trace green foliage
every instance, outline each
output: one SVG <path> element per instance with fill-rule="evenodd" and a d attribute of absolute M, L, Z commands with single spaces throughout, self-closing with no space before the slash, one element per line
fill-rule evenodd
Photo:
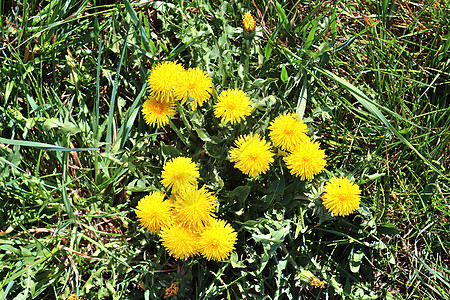
<path fill-rule="evenodd" d="M 179 282 L 179 292 L 170 299 L 341 299 L 444 299 L 450 297 L 448 198 L 449 192 L 449 150 L 450 110 L 447 99 L 449 92 L 449 7 L 445 2 L 427 3 L 360 1 L 311 2 L 301 1 L 241 1 L 233 2 L 201 0 L 172 2 L 46 1 L 1 1 L 0 134 L 0 299 L 65 299 L 73 292 L 83 299 L 161 299 L 172 282 Z M 169 158 L 181 155 L 189 156 L 200 166 L 201 182 L 219 197 L 218 217 L 226 220 L 239 232 L 236 250 L 226 262 L 211 262 L 198 258 L 182 261 L 169 257 L 156 238 L 140 228 L 133 209 L 148 192 L 163 189 L 159 181 L 162 167 Z M 179 61 L 186 67 L 199 67 L 209 73 L 218 92 L 230 88 L 244 89 L 254 102 L 253 115 L 237 126 L 223 126 L 213 114 L 211 105 L 217 96 L 197 112 L 181 107 L 170 126 L 155 130 L 146 125 L 140 112 L 146 93 L 146 79 L 153 64 L 164 60 Z M 308 183 L 291 176 L 279 157 L 266 174 L 251 180 L 233 167 L 226 155 L 238 135 L 254 131 L 266 135 L 269 122 L 284 111 L 297 112 L 307 124 L 311 136 L 320 140 L 328 155 L 327 170 Z M 320 200 L 325 180 L 338 174 L 354 178 L 363 191 L 359 211 L 347 217 L 331 217 Z M 258 22 L 252 42 L 243 39 L 241 16 L 249 10 Z M 312 276 L 324 282 L 324 288 L 311 286 Z"/>

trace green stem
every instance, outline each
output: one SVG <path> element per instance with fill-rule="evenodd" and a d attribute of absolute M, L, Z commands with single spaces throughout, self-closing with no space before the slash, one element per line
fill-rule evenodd
<path fill-rule="evenodd" d="M 169 119 L 169 124 L 171 128 L 172 128 L 183 143 L 185 145 L 187 145 L 186 141 L 184 140 L 184 136 L 182 134 L 174 124 L 171 119 L 170 121 Z"/>
<path fill-rule="evenodd" d="M 97 186 L 99 185 L 99 164 L 98 159 L 99 155 L 98 151 L 95 151 L 94 158 L 94 181 Z"/>
<path fill-rule="evenodd" d="M 246 49 L 245 50 L 245 57 L 246 55 L 244 66 L 244 81 L 245 83 L 248 78 L 249 68 L 250 52 L 248 48 Z"/>
<path fill-rule="evenodd" d="M 288 259 L 294 267 L 298 270 L 299 268 L 298 266 L 289 253 L 289 252 L 285 246 L 281 243 L 280 244 L 281 248 L 283 252 L 287 255 L 288 255 Z"/>
<path fill-rule="evenodd" d="M 74 216 L 72 208 L 67 192 L 67 179 L 69 155 L 69 151 L 64 151 L 63 154 L 63 164 L 62 183 L 64 186 L 62 189 L 62 196 L 65 208 L 68 215 L 70 219 L 74 219 Z M 69 139 L 68 137 L 64 137 L 63 143 L 64 147 L 70 148 L 69 147 Z"/>
<path fill-rule="evenodd" d="M 222 70 L 222 87 L 224 87 L 226 82 L 227 76 L 225 67 L 222 56 L 222 51 L 218 43 L 217 39 L 215 39 L 215 43 L 220 55 L 219 56 L 219 60 L 220 68 L 218 69 Z"/>

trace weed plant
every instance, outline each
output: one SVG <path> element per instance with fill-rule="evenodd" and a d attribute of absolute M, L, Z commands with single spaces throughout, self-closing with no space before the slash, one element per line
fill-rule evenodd
<path fill-rule="evenodd" d="M 101 0 L 1 1 L 0 132 L 0 299 L 298 299 L 450 299 L 449 172 L 450 109 L 447 97 L 450 91 L 450 4 L 446 1 L 240 1 L 118 1 Z M 228 258 L 222 261 L 209 260 L 197 255 L 184 259 L 171 257 L 157 235 L 143 229 L 136 215 L 137 203 L 152 192 L 165 191 L 160 178 L 167 161 L 179 156 L 188 157 L 200 168 L 198 183 L 217 197 L 216 216 L 230 224 L 237 233 L 237 240 Z M 291 174 L 277 147 L 273 147 L 274 161 L 266 172 L 251 178 L 236 168 L 228 153 L 239 136 L 255 131 L 268 141 L 270 123 L 282 113 L 294 113 L 307 125 L 309 137 L 319 141 L 326 154 L 326 169 L 307 181 Z M 207 73 L 214 87 L 208 101 L 194 111 L 187 105 L 178 105 L 176 114 L 165 126 L 151 127 L 145 122 L 141 107 L 148 96 L 147 79 L 153 67 L 162 62 L 177 62 L 187 69 L 197 67 Z M 357 210 L 347 216 L 334 216 L 323 205 L 324 185 L 335 176 L 349 177 L 361 189 L 361 202 Z M 252 114 L 237 124 L 221 124 L 213 109 L 221 90 L 240 89 L 252 100 Z M 256 20 L 256 30 L 249 36 L 242 28 L 242 16 L 249 11 Z"/>

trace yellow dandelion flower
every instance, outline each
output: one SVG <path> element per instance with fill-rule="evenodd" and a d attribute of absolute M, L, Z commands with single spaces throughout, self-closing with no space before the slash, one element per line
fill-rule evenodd
<path fill-rule="evenodd" d="M 171 226 L 166 228 L 162 231 L 161 238 L 162 243 L 170 255 L 176 258 L 181 259 L 189 258 L 197 253 L 198 245 L 198 235 L 193 232 L 188 228 L 185 227 L 181 224 L 174 224 Z"/>
<path fill-rule="evenodd" d="M 164 299 L 167 299 L 177 294 L 179 290 L 179 283 L 177 282 L 172 282 L 170 286 L 166 288 L 165 292 Z"/>
<path fill-rule="evenodd" d="M 152 69 L 148 77 L 147 82 L 147 88 L 152 96 L 160 101 L 170 102 L 174 102 L 174 92 L 173 94 L 174 84 L 179 74 L 185 71 L 183 66 L 177 63 L 168 61 L 164 61 L 164 62 L 156 64 Z"/>
<path fill-rule="evenodd" d="M 142 109 L 143 116 L 146 123 L 150 126 L 155 127 L 155 126 L 160 127 L 167 125 L 169 122 L 169 118 L 174 117 L 175 113 L 175 106 L 174 102 L 158 101 L 157 98 L 150 96 L 144 103 Z"/>
<path fill-rule="evenodd" d="M 208 260 L 222 261 L 229 258 L 230 254 L 235 248 L 237 238 L 237 234 L 233 228 L 229 224 L 222 220 L 215 219 L 212 223 L 208 225 L 205 229 L 200 235 L 198 245 L 200 254 Z"/>
<path fill-rule="evenodd" d="M 299 275 L 300 275 L 300 279 L 303 283 L 308 284 L 313 287 L 319 287 L 323 288 L 325 286 L 325 282 L 322 281 L 315 277 L 314 274 L 307 270 L 303 270 Z"/>
<path fill-rule="evenodd" d="M 217 118 L 221 118 L 221 123 L 224 124 L 231 121 L 231 124 L 238 123 L 246 117 L 250 115 L 252 111 L 252 107 L 251 106 L 252 102 L 245 92 L 238 89 L 230 89 L 222 92 L 218 97 L 217 102 L 214 106 L 214 114 Z"/>
<path fill-rule="evenodd" d="M 324 288 L 325 286 L 325 282 L 324 282 L 320 280 L 316 277 L 312 277 L 310 281 L 310 285 L 315 288 L 319 288 L 317 287 Z"/>
<path fill-rule="evenodd" d="M 328 211 L 333 214 L 339 216 L 345 216 L 350 214 L 358 208 L 360 203 L 360 194 L 361 192 L 358 186 L 345 177 L 333 177 L 324 187 L 324 193 L 322 197 L 323 204 Z"/>
<path fill-rule="evenodd" d="M 217 205 L 217 198 L 210 192 L 208 192 L 203 186 L 200 190 L 193 186 L 192 186 L 180 190 L 175 204 L 174 211 L 177 224 L 178 223 L 183 224 L 183 226 L 188 227 L 195 231 L 199 231 L 201 227 L 208 223 L 210 219 L 214 214 L 215 209 Z"/>
<path fill-rule="evenodd" d="M 191 185 L 195 184 L 200 175 L 198 166 L 193 162 L 191 158 L 183 157 L 176 157 L 167 162 L 164 166 L 161 176 L 161 182 L 163 186 L 169 189 L 172 189 L 172 192 L 176 192 L 185 187 Z"/>
<path fill-rule="evenodd" d="M 302 142 L 308 139 L 308 137 L 306 134 L 307 128 L 303 121 L 297 119 L 295 114 L 290 113 L 286 113 L 279 116 L 273 120 L 268 128 L 269 130 L 269 136 L 276 147 L 278 147 L 285 151 L 292 151 Z"/>
<path fill-rule="evenodd" d="M 265 173 L 269 169 L 269 165 L 274 161 L 273 157 L 274 153 L 270 150 L 270 145 L 265 141 L 261 139 L 260 135 L 251 133 L 251 134 L 240 136 L 235 142 L 235 147 L 230 150 L 230 160 L 235 163 L 235 167 L 240 170 L 245 174 L 254 177 L 258 176 L 261 173 Z"/>
<path fill-rule="evenodd" d="M 256 23 L 253 17 L 250 12 L 245 13 L 242 18 L 243 22 L 243 28 L 245 32 L 249 33 L 255 30 L 256 24 Z"/>
<path fill-rule="evenodd" d="M 192 107 L 192 110 L 196 110 L 197 106 L 200 107 L 209 99 L 212 92 L 212 81 L 210 77 L 204 72 L 198 68 L 191 68 L 186 71 L 181 73 L 180 73 L 174 85 L 174 94 L 176 99 L 181 101 L 181 104 L 184 104 L 188 99 L 188 97 L 194 99 L 191 103 Z"/>
<path fill-rule="evenodd" d="M 135 212 L 142 226 L 148 230 L 151 234 L 158 233 L 164 227 L 169 225 L 171 221 L 172 215 L 171 206 L 168 201 L 164 201 L 165 193 L 161 192 L 153 192 L 143 198 L 139 201 L 137 206 Z"/>
<path fill-rule="evenodd" d="M 288 155 L 284 159 L 287 166 L 290 171 L 290 173 L 298 177 L 302 180 L 309 180 L 324 170 L 326 163 L 326 157 L 325 150 L 320 149 L 318 142 L 314 141 L 306 140 L 300 144 Z"/>
<path fill-rule="evenodd" d="M 67 298 L 66 300 L 79 300 L 79 299 L 76 294 L 70 294 Z"/>

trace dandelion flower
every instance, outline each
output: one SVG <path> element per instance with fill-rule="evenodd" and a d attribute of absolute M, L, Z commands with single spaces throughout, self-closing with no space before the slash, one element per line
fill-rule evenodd
<path fill-rule="evenodd" d="M 255 30 L 256 24 L 256 23 L 253 17 L 250 12 L 245 13 L 242 18 L 243 20 L 243 28 L 245 32 L 250 33 Z"/>
<path fill-rule="evenodd" d="M 240 136 L 235 142 L 235 147 L 230 150 L 230 160 L 235 163 L 235 167 L 243 172 L 243 173 L 252 177 L 256 177 L 261 173 L 265 173 L 269 169 L 269 165 L 274 161 L 273 153 L 270 149 L 270 145 L 265 141 L 261 139 L 260 135 L 251 133 L 251 134 Z"/>
<path fill-rule="evenodd" d="M 325 286 L 325 282 L 324 282 L 320 280 L 316 277 L 312 277 L 310 283 L 311 286 L 315 288 L 319 288 L 317 287 L 324 288 Z"/>
<path fill-rule="evenodd" d="M 196 231 L 199 231 L 201 227 L 209 222 L 214 212 L 217 205 L 217 198 L 203 187 L 200 190 L 192 186 L 181 189 L 178 194 L 174 209 L 176 221 L 184 226 Z"/>
<path fill-rule="evenodd" d="M 200 254 L 208 260 L 222 261 L 228 258 L 233 250 L 235 249 L 234 245 L 235 245 L 237 238 L 237 234 L 233 228 L 229 224 L 222 220 L 215 219 L 210 225 L 206 227 L 204 231 L 200 235 L 198 245 Z"/>
<path fill-rule="evenodd" d="M 333 214 L 339 216 L 344 216 L 348 215 L 354 211 L 359 207 L 360 201 L 360 194 L 361 192 L 358 186 L 345 177 L 333 177 L 324 187 L 324 193 L 322 197 L 323 204 L 328 211 Z"/>
<path fill-rule="evenodd" d="M 171 206 L 168 201 L 164 201 L 165 193 L 161 192 L 153 192 L 143 198 L 139 201 L 135 211 L 138 218 L 142 226 L 152 233 L 152 234 L 157 233 L 164 227 L 169 225 L 172 217 Z"/>
<path fill-rule="evenodd" d="M 185 227 L 180 224 L 173 224 L 172 226 L 165 228 L 162 232 L 161 236 L 161 240 L 163 245 L 167 250 L 170 255 L 176 258 L 181 259 L 189 258 L 197 253 L 198 245 L 198 236 L 188 228 Z"/>
<path fill-rule="evenodd" d="M 143 103 L 142 111 L 145 121 L 149 126 L 156 127 L 154 126 L 161 127 L 169 123 L 169 117 L 172 118 L 175 114 L 175 106 L 174 102 L 158 101 L 157 98 L 151 96 Z"/>
<path fill-rule="evenodd" d="M 176 99 L 181 101 L 181 104 L 183 104 L 188 100 L 188 96 L 195 100 L 191 102 L 192 110 L 196 110 L 198 105 L 200 108 L 210 97 L 212 90 L 212 82 L 210 77 L 204 72 L 198 68 L 191 68 L 186 71 L 181 73 L 180 73 L 174 85 L 174 94 Z"/>
<path fill-rule="evenodd" d="M 250 115 L 252 111 L 252 107 L 251 106 L 252 102 L 245 92 L 238 89 L 229 89 L 222 92 L 218 97 L 217 102 L 214 106 L 214 114 L 217 118 L 221 118 L 221 123 L 224 124 L 231 121 L 231 124 L 238 123 L 246 117 Z"/>
<path fill-rule="evenodd" d="M 179 290 L 179 283 L 177 282 L 172 282 L 169 287 L 166 288 L 165 292 L 164 299 L 167 299 L 177 294 Z"/>
<path fill-rule="evenodd" d="M 275 146 L 280 148 L 285 151 L 292 151 L 296 147 L 302 142 L 308 139 L 306 134 L 307 128 L 303 121 L 296 118 L 296 115 L 290 113 L 286 113 L 275 118 L 270 124 L 269 128 L 269 136 Z"/>
<path fill-rule="evenodd" d="M 302 180 L 308 180 L 313 179 L 313 177 L 323 171 L 326 164 L 326 157 L 325 150 L 320 149 L 319 143 L 314 141 L 306 140 L 297 146 L 288 156 L 284 157 L 285 162 L 287 166 L 290 171 L 290 173 L 298 177 Z"/>
<path fill-rule="evenodd" d="M 177 63 L 168 61 L 164 61 L 164 62 L 156 64 L 152 69 L 148 77 L 147 84 L 147 88 L 152 96 L 160 101 L 165 102 L 174 102 L 174 97 L 173 88 L 177 78 L 180 73 L 185 71 L 182 65 Z"/>
<path fill-rule="evenodd" d="M 163 186 L 169 189 L 171 188 L 173 192 L 177 192 L 182 188 L 186 187 L 186 186 L 195 184 L 200 175 L 198 166 L 193 162 L 191 158 L 183 157 L 178 157 L 172 159 L 165 164 L 161 176 L 161 182 Z"/>
<path fill-rule="evenodd" d="M 308 284 L 312 287 L 321 287 L 321 288 L 325 287 L 325 282 L 322 281 L 315 277 L 314 274 L 307 270 L 300 271 L 299 278 L 303 283 Z"/>

